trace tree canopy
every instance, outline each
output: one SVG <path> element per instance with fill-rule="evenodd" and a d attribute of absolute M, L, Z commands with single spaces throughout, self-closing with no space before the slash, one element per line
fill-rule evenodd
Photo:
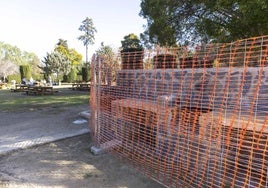
<path fill-rule="evenodd" d="M 116 59 L 116 53 L 111 46 L 107 45 L 104 45 L 103 41 L 101 44 L 101 47 L 97 50 L 96 51 L 96 55 L 100 56 L 102 59 L 101 67 L 102 69 L 102 78 L 103 78 L 102 82 L 107 84 L 110 85 L 112 81 L 116 80 L 115 79 L 116 74 L 115 73 L 117 69 L 118 71 L 119 66 L 118 62 Z"/>
<path fill-rule="evenodd" d="M 82 55 L 79 53 L 73 48 L 69 48 L 67 42 L 67 40 L 61 39 L 59 39 L 58 43 L 57 43 L 55 48 L 54 51 L 56 51 L 62 54 L 71 64 L 72 65 L 77 65 L 81 64 L 82 60 Z"/>
<path fill-rule="evenodd" d="M 70 71 L 70 63 L 66 57 L 59 52 L 58 51 L 54 51 L 50 53 L 47 53 L 46 58 L 45 56 L 43 61 L 42 59 L 42 61 L 44 65 L 41 67 L 39 67 L 43 70 L 45 79 L 49 79 L 48 78 L 51 74 L 55 73 L 57 77 L 58 78 L 60 74 L 68 74 Z"/>
<path fill-rule="evenodd" d="M 102 62 L 106 65 L 103 66 L 108 67 L 113 67 L 118 65 L 116 65 L 117 63 L 116 58 L 116 54 L 112 47 L 108 45 L 104 45 L 103 41 L 101 44 L 101 46 L 97 51 L 96 49 L 96 54 L 105 60 Z"/>
<path fill-rule="evenodd" d="M 58 80 L 60 75 L 65 76 L 67 76 L 75 66 L 80 65 L 82 60 L 82 55 L 80 54 L 73 48 L 70 49 L 68 46 L 67 40 L 61 39 L 60 38 L 54 49 L 51 53 L 47 53 L 46 58 L 45 56 L 43 62 L 42 60 L 43 66 L 39 67 L 42 69 L 46 79 L 52 74 L 56 74 Z"/>
<path fill-rule="evenodd" d="M 37 67 L 39 65 L 40 61 L 36 54 L 29 52 L 23 51 L 19 48 L 16 46 L 11 45 L 0 41 L 0 60 L 1 62 L 5 61 L 9 61 L 17 65 L 30 64 Z"/>
<path fill-rule="evenodd" d="M 146 31 L 142 34 L 142 39 L 148 43 L 158 44 L 162 46 L 171 46 L 175 44 L 188 44 L 189 41 L 194 42 L 230 42 L 239 39 L 268 34 L 268 7 L 267 0 L 253 0 L 249 1 L 239 0 L 205 0 L 201 1 L 197 0 L 180 0 L 176 1 L 172 0 L 142 0 L 140 15 L 147 19 L 147 26 Z"/>
<path fill-rule="evenodd" d="M 1 61 L 0 64 L 0 81 L 2 76 L 4 80 L 5 80 L 8 75 L 16 74 L 19 73 L 19 66 L 14 64 L 13 62 L 9 61 Z"/>
<path fill-rule="evenodd" d="M 139 51 L 143 50 L 143 47 L 140 40 L 138 36 L 133 33 L 129 33 L 131 34 L 126 35 L 122 41 L 121 42 L 122 47 L 121 45 L 121 47 L 123 52 L 130 52 L 134 50 L 135 51 Z"/>
<path fill-rule="evenodd" d="M 11 45 L 0 41 L 0 77 L 4 77 L 4 78 L 10 75 L 17 74 L 19 73 L 19 66 L 22 65 L 29 65 L 31 68 L 31 72 L 34 74 L 39 74 L 41 70 L 37 67 L 40 65 L 40 61 L 36 54 L 29 52 L 23 51 L 19 48 L 16 46 Z"/>
<path fill-rule="evenodd" d="M 79 27 L 79 31 L 83 32 L 83 34 L 78 37 L 78 40 L 81 40 L 86 48 L 86 63 L 88 63 L 88 45 L 93 44 L 94 44 L 95 37 L 95 33 L 97 32 L 96 28 L 94 27 L 93 20 L 90 18 L 86 17 L 86 19 L 82 21 L 82 23 Z"/>

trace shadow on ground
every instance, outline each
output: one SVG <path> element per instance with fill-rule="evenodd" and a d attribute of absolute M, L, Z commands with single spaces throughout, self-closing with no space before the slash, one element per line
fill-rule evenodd
<path fill-rule="evenodd" d="M 74 188 L 78 187 L 97 188 L 117 188 L 121 187 L 134 188 L 161 188 L 162 186 L 136 172 L 134 169 L 111 156 L 110 154 L 96 155 L 98 156 L 92 154 L 89 149 L 92 144 L 89 133 L 83 135 L 51 143 L 33 147 L 28 149 L 21 150 L 0 156 L 0 187 L 61 187 Z"/>

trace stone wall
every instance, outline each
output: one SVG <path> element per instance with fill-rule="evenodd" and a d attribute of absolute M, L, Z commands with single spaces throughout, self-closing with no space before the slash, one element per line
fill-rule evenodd
<path fill-rule="evenodd" d="M 213 187 L 222 187 L 230 185 L 235 185 L 238 187 L 244 187 L 246 181 L 247 187 L 265 186 L 267 182 L 267 171 L 262 166 L 268 161 L 268 156 L 266 143 L 268 135 L 268 129 L 267 125 L 268 115 L 268 67 L 260 68 L 252 68 L 237 68 L 182 69 L 129 70 L 122 70 L 118 72 L 117 79 L 118 96 L 127 98 L 142 99 L 158 102 L 159 98 L 166 98 L 162 96 L 172 96 L 166 100 L 171 100 L 171 105 L 178 105 L 170 120 L 164 117 L 164 121 L 159 123 L 158 131 L 155 137 L 144 133 L 144 137 L 155 138 L 157 147 L 152 150 L 155 155 L 164 160 L 164 162 L 159 162 L 154 156 L 150 159 L 160 166 L 163 165 L 163 169 L 171 169 L 171 171 L 163 171 L 164 176 L 171 181 L 176 182 L 176 186 L 186 187 L 185 183 L 190 182 L 194 185 L 202 184 L 213 185 Z M 127 132 L 136 132 L 135 124 L 132 124 Z M 135 120 L 142 119 L 137 116 L 133 116 Z M 122 127 L 126 127 L 127 123 L 123 123 Z M 166 116 L 167 112 L 164 108 L 164 113 Z M 214 114 L 221 111 L 220 115 Z M 171 127 L 164 125 L 169 123 Z M 133 146 L 129 143 L 128 148 Z M 168 129 L 163 129 L 163 127 L 169 127 Z M 132 117 L 129 113 L 127 117 Z M 250 176 L 247 172 L 251 172 Z"/>
<path fill-rule="evenodd" d="M 131 91 L 131 97 L 152 100 L 156 100 L 158 96 L 169 95 L 175 97 L 179 105 L 183 106 L 202 107 L 207 107 L 212 108 L 217 111 L 223 108 L 226 110 L 233 110 L 236 108 L 244 110 L 245 114 L 250 109 L 262 115 L 267 115 L 268 111 L 268 67 L 260 68 L 261 67 L 239 68 L 227 68 L 189 69 L 168 69 L 164 70 L 159 69 L 151 70 L 122 70 L 117 73 L 117 86 L 123 87 L 128 89 L 128 96 Z"/>

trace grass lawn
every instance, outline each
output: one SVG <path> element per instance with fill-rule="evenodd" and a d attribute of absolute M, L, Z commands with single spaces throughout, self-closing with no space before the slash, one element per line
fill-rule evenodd
<path fill-rule="evenodd" d="M 0 112 L 14 112 L 27 111 L 37 109 L 48 108 L 59 108 L 71 106 L 84 104 L 88 104 L 89 102 L 89 92 L 83 91 L 74 91 L 67 88 L 61 88 L 56 90 L 60 91 L 59 92 L 52 95 L 37 96 L 31 95 L 26 95 L 25 92 L 12 92 L 9 90 L 0 90 Z"/>

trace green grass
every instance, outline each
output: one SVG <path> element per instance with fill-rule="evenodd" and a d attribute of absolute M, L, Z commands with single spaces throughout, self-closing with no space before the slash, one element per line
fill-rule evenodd
<path fill-rule="evenodd" d="M 12 92 L 9 90 L 0 90 L 0 112 L 5 112 L 26 111 L 38 109 L 51 108 L 55 109 L 56 108 L 61 108 L 78 105 L 87 104 L 89 103 L 89 92 L 79 91 L 74 91 L 69 89 L 63 88 L 65 89 L 56 89 L 60 91 L 59 92 L 52 95 L 39 96 L 27 95 L 23 92 Z"/>

